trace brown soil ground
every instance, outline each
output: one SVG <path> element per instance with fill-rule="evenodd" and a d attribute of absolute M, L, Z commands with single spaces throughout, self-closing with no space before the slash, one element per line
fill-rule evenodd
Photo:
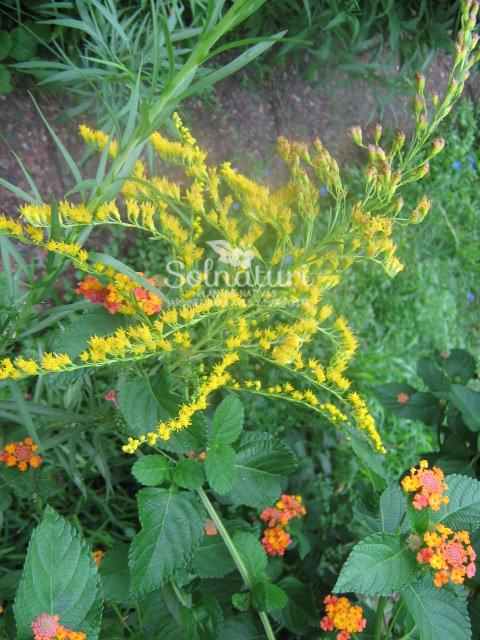
<path fill-rule="evenodd" d="M 276 183 L 284 171 L 275 154 L 275 143 L 278 135 L 310 142 L 318 135 L 341 165 L 357 151 L 347 132 L 348 125 L 355 124 L 371 130 L 379 115 L 377 88 L 369 86 L 362 80 L 353 80 L 348 88 L 337 89 L 342 78 L 338 77 L 328 82 L 320 80 L 315 86 L 302 79 L 295 70 L 287 67 L 275 69 L 260 84 L 252 67 L 222 81 L 207 96 L 188 102 L 182 110 L 201 146 L 208 151 L 210 160 L 216 163 L 230 160 L 235 167 L 269 183 Z M 27 91 L 33 92 L 45 116 L 65 146 L 78 161 L 85 149 L 77 134 L 78 121 L 61 121 L 65 108 L 59 95 L 38 91 L 33 83 L 17 75 L 15 91 L 5 96 L 0 96 L 0 177 L 28 191 L 28 184 L 11 150 L 19 155 L 36 183 L 44 201 L 49 202 L 52 195 L 59 199 L 75 183 Z M 396 97 L 384 114 L 383 125 L 408 129 L 412 125 L 407 98 Z M 427 72 L 427 90 L 434 87 L 440 94 L 446 85 L 450 60 L 442 55 L 438 55 Z M 12 215 L 17 211 L 19 199 L 0 185 L 0 211 Z M 471 83 L 466 93 L 478 92 L 478 81 Z"/>

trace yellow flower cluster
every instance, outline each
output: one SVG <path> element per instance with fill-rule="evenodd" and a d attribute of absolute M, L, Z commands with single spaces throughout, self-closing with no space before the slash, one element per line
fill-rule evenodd
<path fill-rule="evenodd" d="M 154 446 L 158 439 L 168 440 L 172 432 L 186 428 L 191 425 L 192 416 L 198 411 L 203 410 L 207 407 L 207 399 L 209 394 L 218 389 L 226 386 L 231 378 L 230 373 L 225 370 L 240 358 L 236 352 L 230 352 L 225 355 L 221 361 L 214 365 L 212 372 L 208 375 L 204 376 L 204 380 L 197 391 L 195 400 L 187 404 L 182 405 L 177 416 L 167 421 L 161 421 L 158 426 L 157 432 L 151 432 L 137 439 L 131 438 L 128 439 L 128 444 L 123 446 L 123 450 L 127 453 L 134 453 L 139 446 L 148 439 L 150 445 Z"/>

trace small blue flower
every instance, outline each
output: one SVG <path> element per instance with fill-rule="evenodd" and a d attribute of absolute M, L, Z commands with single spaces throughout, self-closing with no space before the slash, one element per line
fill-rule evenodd
<path fill-rule="evenodd" d="M 292 263 L 292 257 L 293 256 L 290 255 L 286 256 L 285 260 L 285 264 L 288 265 Z"/>
<path fill-rule="evenodd" d="M 462 163 L 461 161 L 457 160 L 453 162 L 453 169 L 457 170 L 461 167 Z"/>
<path fill-rule="evenodd" d="M 240 204 L 238 202 L 234 202 L 236 203 L 233 203 L 232 208 L 234 209 L 238 209 L 240 208 Z"/>
<path fill-rule="evenodd" d="M 264 170 L 263 169 L 265 175 L 269 175 L 271 171 L 271 169 L 267 167 L 265 167 Z"/>
<path fill-rule="evenodd" d="M 320 189 L 320 195 L 322 196 L 326 196 L 328 193 L 327 187 L 324 184 Z"/>
<path fill-rule="evenodd" d="M 475 298 L 475 297 L 473 293 L 469 292 L 467 295 L 467 299 L 469 302 L 473 302 Z"/>
<path fill-rule="evenodd" d="M 469 156 L 469 162 L 470 170 L 475 173 L 476 171 L 475 167 L 475 163 L 474 158 L 472 153 L 470 153 Z"/>

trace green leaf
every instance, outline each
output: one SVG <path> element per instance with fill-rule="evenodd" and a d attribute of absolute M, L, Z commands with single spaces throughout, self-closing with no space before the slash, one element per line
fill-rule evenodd
<path fill-rule="evenodd" d="M 242 434 L 237 447 L 237 453 L 235 457 L 235 463 L 237 471 L 234 485 L 229 495 L 235 505 L 243 504 L 260 510 L 276 501 L 281 493 L 281 481 L 285 475 L 293 472 L 296 468 L 296 458 L 288 446 L 278 439 L 266 433 L 257 433 L 247 432 Z"/>
<path fill-rule="evenodd" d="M 11 73 L 4 65 L 0 64 L 0 94 L 6 94 L 10 92 L 13 88 L 11 84 Z"/>
<path fill-rule="evenodd" d="M 240 611 L 245 612 L 250 609 L 250 595 L 247 593 L 235 593 L 232 597 L 232 604 Z"/>
<path fill-rule="evenodd" d="M 161 383 L 154 383 L 150 380 L 144 379 L 139 379 L 132 381 L 126 382 L 120 390 L 118 396 L 119 407 L 133 435 L 138 436 L 155 430 L 160 421 L 168 421 L 171 416 L 170 410 L 176 411 L 176 405 L 174 397 Z"/>
<path fill-rule="evenodd" d="M 396 482 L 389 485 L 380 496 L 369 491 L 358 501 L 354 507 L 354 514 L 357 520 L 366 528 L 373 532 L 394 533 L 399 525 L 405 512 L 405 497 L 399 485 Z"/>
<path fill-rule="evenodd" d="M 235 565 L 227 548 L 223 541 L 219 535 L 211 536 L 205 535 L 199 547 L 197 548 L 193 557 L 193 566 L 197 575 L 201 578 L 220 578 L 234 571 Z"/>
<path fill-rule="evenodd" d="M 275 613 L 274 617 L 276 621 L 285 626 L 293 633 L 300 635 L 306 634 L 308 628 L 318 626 L 320 615 L 316 605 L 315 598 L 311 584 L 305 584 L 290 575 L 279 582 L 278 586 L 286 593 L 288 600 L 286 605 L 282 610 Z"/>
<path fill-rule="evenodd" d="M 103 593 L 105 599 L 117 603 L 124 603 L 129 600 L 130 576 L 129 577 L 128 555 L 129 547 L 125 544 L 118 544 L 102 556 L 99 568 L 99 573 L 102 581 Z"/>
<path fill-rule="evenodd" d="M 205 458 L 205 470 L 208 482 L 213 490 L 221 495 L 227 494 L 232 488 L 234 484 L 237 472 L 235 464 L 235 452 L 228 444 L 217 444 L 215 448 L 208 451 Z"/>
<path fill-rule="evenodd" d="M 0 481 L 0 512 L 2 512 L 9 508 L 11 504 L 12 500 L 12 495 L 10 490 L 7 485 L 4 481 Z"/>
<path fill-rule="evenodd" d="M 288 599 L 287 594 L 279 587 L 270 583 L 267 579 L 263 579 L 256 582 L 252 590 L 251 595 L 252 603 L 257 610 L 269 612 L 276 611 L 282 609 L 286 606 Z"/>
<path fill-rule="evenodd" d="M 387 384 L 376 386 L 374 389 L 375 394 L 383 407 L 393 413 L 400 415 L 403 405 L 396 400 L 400 394 L 407 394 L 410 398 L 419 391 L 406 383 L 387 383 Z"/>
<path fill-rule="evenodd" d="M 162 455 L 156 454 L 151 455 L 146 455 L 136 461 L 132 468 L 132 473 L 138 482 L 146 486 L 156 486 L 162 484 L 167 478 L 170 465 L 169 461 Z"/>
<path fill-rule="evenodd" d="M 240 400 L 235 396 L 232 395 L 225 398 L 220 404 L 216 410 L 213 419 L 213 443 L 231 444 L 237 440 L 243 428 L 244 418 L 244 408 Z"/>
<path fill-rule="evenodd" d="M 238 532 L 233 535 L 233 541 L 238 552 L 251 578 L 254 579 L 267 568 L 267 555 L 260 542 L 254 534 L 243 532 Z"/>
<path fill-rule="evenodd" d="M 440 589 L 433 585 L 433 579 L 431 575 L 427 575 L 415 583 L 406 585 L 402 590 L 401 595 L 407 607 L 417 626 L 418 633 L 421 640 L 470 640 L 472 636 L 467 609 L 466 599 L 464 595 L 444 588 Z"/>
<path fill-rule="evenodd" d="M 89 339 L 93 336 L 103 337 L 112 333 L 119 328 L 126 326 L 126 321 L 122 314 L 110 314 L 105 308 L 91 309 L 75 319 L 56 339 L 56 351 L 62 353 L 67 353 L 72 360 L 87 348 Z"/>
<path fill-rule="evenodd" d="M 449 487 L 446 493 L 449 497 L 449 501 L 447 505 L 442 505 L 439 511 L 432 514 L 433 519 L 437 522 L 456 530 L 465 529 L 472 532 L 480 526 L 480 482 L 476 479 L 460 475 L 450 475 L 445 477 L 445 481 Z"/>
<path fill-rule="evenodd" d="M 480 431 L 480 393 L 478 392 L 458 384 L 452 384 L 450 392 L 445 396 L 460 410 L 463 419 L 465 423 L 471 430 L 476 432 Z"/>
<path fill-rule="evenodd" d="M 14 608 L 17 630 L 19 640 L 30 639 L 32 634 L 30 625 L 33 620 L 44 612 L 50 615 L 58 615 L 61 623 L 66 627 L 76 631 L 83 631 L 89 639 L 96 640 L 99 634 L 102 611 L 102 592 L 100 579 L 92 553 L 73 527 L 50 507 L 46 507 L 42 522 L 33 532 L 29 545 L 22 577 L 15 601 Z"/>
<path fill-rule="evenodd" d="M 202 486 L 205 482 L 205 472 L 203 464 L 201 462 L 191 459 L 180 459 L 175 465 L 174 479 L 175 483 L 181 487 L 188 489 L 195 489 Z"/>
<path fill-rule="evenodd" d="M 225 622 L 222 631 L 222 640 L 264 640 L 265 636 L 258 628 L 257 620 L 258 616 L 250 614 L 240 614 L 228 618 Z M 236 594 L 240 596 L 244 594 Z"/>
<path fill-rule="evenodd" d="M 138 602 L 138 609 L 142 630 L 145 635 L 141 637 L 147 640 L 154 638 L 159 638 L 171 640 L 184 640 L 184 635 L 180 628 L 180 621 L 179 616 L 178 603 L 172 602 L 172 598 L 168 597 L 170 589 L 165 588 L 156 590 Z"/>
<path fill-rule="evenodd" d="M 448 357 L 444 362 L 444 367 L 451 380 L 456 383 L 465 384 L 474 376 L 476 369 L 476 362 L 472 355 L 468 351 L 461 349 L 452 349 Z"/>
<path fill-rule="evenodd" d="M 191 609 L 184 606 L 180 606 L 180 615 L 185 636 L 185 640 L 212 640 L 220 638 L 220 633 L 223 621 L 223 615 L 221 607 L 217 600 L 212 596 L 207 596 L 195 603 Z"/>
<path fill-rule="evenodd" d="M 421 357 L 417 363 L 417 372 L 427 387 L 433 391 L 449 391 L 451 384 L 451 382 L 441 369 L 437 365 L 434 360 L 428 357 Z"/>
<path fill-rule="evenodd" d="M 383 490 L 387 483 L 388 476 L 384 466 L 385 456 L 374 450 L 371 443 L 367 441 L 365 437 L 356 429 L 347 425 L 344 430 L 348 437 L 352 448 L 355 453 L 363 463 L 367 472 L 376 491 Z"/>
<path fill-rule="evenodd" d="M 9 32 L 1 30 L 0 33 L 0 61 L 7 57 L 10 53 L 12 46 L 12 38 Z"/>
<path fill-rule="evenodd" d="M 354 547 L 342 568 L 333 592 L 353 592 L 368 595 L 389 595 L 397 591 L 413 578 L 417 567 L 414 555 L 406 548 L 403 539 L 399 534 L 372 534 L 363 540 Z"/>
<path fill-rule="evenodd" d="M 37 49 L 37 43 L 34 37 L 25 29 L 21 27 L 16 27 L 9 31 L 12 39 L 10 55 L 19 62 L 22 62 L 30 59 L 34 57 Z"/>
<path fill-rule="evenodd" d="M 409 496 L 408 500 L 407 509 L 407 519 L 409 524 L 412 531 L 416 533 L 421 537 L 423 537 L 423 534 L 428 530 L 429 526 L 430 516 L 429 509 L 416 510 L 413 504 L 413 497 Z"/>
<path fill-rule="evenodd" d="M 142 490 L 137 494 L 140 521 L 142 526 L 141 532 L 135 536 L 130 548 L 129 563 L 131 574 L 131 590 L 136 597 L 141 597 L 160 587 L 172 577 L 175 571 L 185 566 L 191 559 L 204 534 L 204 526 L 206 515 L 200 501 L 193 495 L 172 489 L 147 488 Z"/>

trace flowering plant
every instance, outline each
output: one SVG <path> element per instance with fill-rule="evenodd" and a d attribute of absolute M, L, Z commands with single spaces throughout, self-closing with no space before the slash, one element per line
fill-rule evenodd
<path fill-rule="evenodd" d="M 31 306 L 43 300 L 70 262 L 85 275 L 76 290 L 83 313 L 57 339 L 64 347 L 17 355 L 15 318 L 7 327 L 0 376 L 22 402 L 21 385 L 33 376 L 53 384 L 86 374 L 99 378 L 108 365 L 116 375 L 107 397 L 119 411 L 121 450 L 132 457 L 132 475 L 142 487 L 137 494 L 140 530 L 130 532 L 128 543 L 93 556 L 78 532 L 49 506 L 33 534 L 14 606 L 18 639 L 47 632 L 94 639 L 99 635 L 104 600 L 111 604 L 125 633 L 154 637 L 217 638 L 227 631 L 275 639 L 274 623 L 293 632 L 319 627 L 343 640 L 368 628 L 367 608 L 330 594 L 325 601 L 327 615 L 320 617 L 309 585 L 289 576 L 279 580 L 285 566 L 279 557 L 307 550 L 300 528 L 309 515 L 301 497 L 282 493 L 284 479 L 298 467 L 293 450 L 275 435 L 244 427 L 243 394 L 292 403 L 341 432 L 366 466 L 374 486 L 373 503 L 358 508 L 359 520 L 372 531 L 352 549 L 333 591 L 380 597 L 374 624 L 375 640 L 414 620 L 422 638 L 429 638 L 432 606 L 456 620 L 452 638 L 468 637 L 469 622 L 463 597 L 435 586 L 449 579 L 457 585 L 474 576 L 474 553 L 466 532 L 480 526 L 475 479 L 447 475 L 423 462 L 401 483 L 407 495 L 389 478 L 384 465 L 386 449 L 364 398 L 355 390 L 347 372 L 358 342 L 346 318 L 335 313 L 332 292 L 347 269 L 359 261 L 375 261 L 392 277 L 403 268 L 392 237 L 396 225 L 419 224 L 431 206 L 425 195 L 411 213 L 403 213 L 402 186 L 427 175 L 430 162 L 445 146 L 434 132 L 455 103 L 476 60 L 474 27 L 479 2 L 463 4 L 462 28 L 457 39 L 454 63 L 445 97 L 425 96 L 425 78 L 418 73 L 413 108 L 416 129 L 409 144 L 401 131 L 390 142 L 377 124 L 372 143 L 365 145 L 360 128 L 350 130 L 355 143 L 368 154 L 363 200 L 352 201 L 337 164 L 318 139 L 313 148 L 280 137 L 277 150 L 290 175 L 285 185 L 273 191 L 240 174 L 228 163 L 212 167 L 177 113 L 172 118 L 177 140 L 172 140 L 156 130 L 160 114 L 168 112 L 188 75 L 184 73 L 154 108 L 143 108 L 137 128 L 134 113 L 122 137 L 81 126 L 82 138 L 101 154 L 96 180 L 81 180 L 60 203 L 31 198 L 14 218 L 0 217 L 0 231 L 20 242 L 45 250 L 48 255 L 42 286 L 27 293 Z M 159 273 L 144 275 L 115 258 L 85 247 L 92 229 L 114 226 L 148 234 L 158 253 Z M 140 155 L 147 141 L 162 162 L 184 173 L 181 183 L 149 173 Z M 386 597 L 399 594 L 407 616 L 398 607 L 385 630 Z M 203 581 L 231 576 L 230 591 L 214 595 Z M 26 441 L 7 444 L 2 455 L 18 459 Z M 36 436 L 27 444 L 30 467 L 36 439 L 42 456 L 42 439 Z M 152 608 L 162 615 L 149 625 L 147 612 Z M 242 518 L 229 518 L 229 508 L 241 510 Z M 329 195 L 324 206 L 318 195 L 323 187 Z M 299 614 L 298 600 L 305 603 L 308 615 Z"/>

